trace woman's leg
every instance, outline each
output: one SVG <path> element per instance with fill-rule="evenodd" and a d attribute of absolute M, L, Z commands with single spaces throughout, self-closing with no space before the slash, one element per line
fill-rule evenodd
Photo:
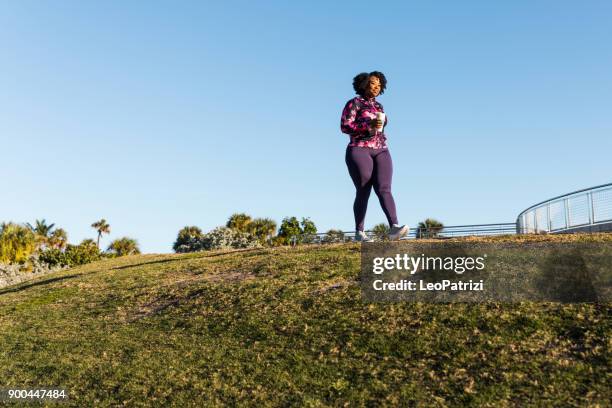
<path fill-rule="evenodd" d="M 360 147 L 352 147 L 347 147 L 345 159 L 349 173 L 352 179 L 356 189 L 356 195 L 353 206 L 356 228 L 356 230 L 363 231 L 365 218 L 369 196 L 372 188 L 372 175 L 374 164 L 370 152 L 372 149 Z"/>
<path fill-rule="evenodd" d="M 375 153 L 374 158 L 373 184 L 375 192 L 379 199 L 382 208 L 387 218 L 390 227 L 394 224 L 398 224 L 395 202 L 391 192 L 392 178 L 393 169 L 391 156 L 387 148 L 383 150 Z"/>

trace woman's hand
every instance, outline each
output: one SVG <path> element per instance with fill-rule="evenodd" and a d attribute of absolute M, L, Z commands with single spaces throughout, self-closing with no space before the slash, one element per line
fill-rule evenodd
<path fill-rule="evenodd" d="M 372 128 L 374 130 L 378 129 L 376 128 L 381 128 L 383 125 L 383 121 L 379 119 L 375 118 L 377 119 L 372 119 L 370 122 L 370 128 Z"/>

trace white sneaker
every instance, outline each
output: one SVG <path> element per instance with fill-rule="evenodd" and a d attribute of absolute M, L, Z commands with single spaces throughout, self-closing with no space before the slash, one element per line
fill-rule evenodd
<path fill-rule="evenodd" d="M 400 226 L 396 224 L 394 224 L 390 229 L 389 233 L 388 234 L 388 238 L 391 240 L 398 240 L 407 235 L 409 231 L 409 227 L 405 225 Z"/>
<path fill-rule="evenodd" d="M 360 242 L 373 242 L 373 240 L 363 231 L 361 231 L 357 230 L 355 234 L 355 241 Z"/>

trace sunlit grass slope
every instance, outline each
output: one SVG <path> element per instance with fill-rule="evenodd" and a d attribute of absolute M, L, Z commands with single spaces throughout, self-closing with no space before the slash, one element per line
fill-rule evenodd
<path fill-rule="evenodd" d="M 68 270 L 0 290 L 0 386 L 63 386 L 71 392 L 69 406 L 172 406 L 181 407 L 219 405 L 260 406 L 371 406 L 375 405 L 432 406 L 525 406 L 606 405 L 610 400 L 610 304 L 412 304 L 364 304 L 356 281 L 360 259 L 359 244 L 335 245 L 173 255 L 143 255 L 107 260 Z M 560 240 L 582 239 L 612 242 L 611 235 L 572 237 L 541 237 L 521 238 L 527 246 L 531 240 L 549 240 L 552 246 Z"/>

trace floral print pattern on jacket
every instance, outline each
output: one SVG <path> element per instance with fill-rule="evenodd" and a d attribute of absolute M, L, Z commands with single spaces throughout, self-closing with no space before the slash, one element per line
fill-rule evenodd
<path fill-rule="evenodd" d="M 366 98 L 358 96 L 347 102 L 342 112 L 341 119 L 341 131 L 349 135 L 350 139 L 348 146 L 352 146 L 367 147 L 376 149 L 387 148 L 386 138 L 384 129 L 388 121 L 386 115 L 384 125 L 382 131 L 374 130 L 370 130 L 370 122 L 375 119 L 377 112 L 384 112 L 383 106 L 373 98 Z"/>

